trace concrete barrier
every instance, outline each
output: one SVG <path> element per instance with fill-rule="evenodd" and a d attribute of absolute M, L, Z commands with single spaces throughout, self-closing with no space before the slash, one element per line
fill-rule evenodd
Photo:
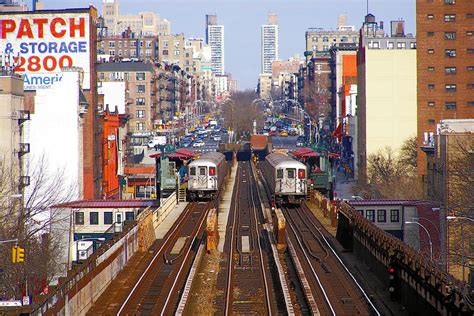
<path fill-rule="evenodd" d="M 32 314 L 37 315 L 85 315 L 93 303 L 103 292 L 111 282 L 123 268 L 131 257 L 135 254 L 138 249 L 138 228 L 135 221 L 125 226 L 121 234 L 111 239 L 103 245 L 84 262 L 75 266 L 67 272 L 67 277 L 60 279 L 58 284 L 52 292 L 39 304 L 35 308 Z"/>
<path fill-rule="evenodd" d="M 155 235 L 155 239 L 158 231 L 158 227 L 169 214 L 173 209 L 177 203 L 176 192 L 174 192 L 162 203 L 160 208 L 153 212 L 153 226 Z"/>
<path fill-rule="evenodd" d="M 156 239 L 156 234 L 158 227 L 169 214 L 176 204 L 176 193 L 174 193 L 163 202 L 162 206 L 157 209 L 147 208 L 137 216 L 137 220 L 129 223 L 120 235 L 114 237 L 99 248 L 85 261 L 67 272 L 67 278 L 61 278 L 58 285 L 35 309 L 33 315 L 85 315 L 93 304 L 97 300 L 107 287 L 125 266 L 133 255 L 139 251 L 146 251 Z"/>
<path fill-rule="evenodd" d="M 284 252 L 286 249 L 287 244 L 286 237 L 286 220 L 283 214 L 279 208 L 275 209 L 275 217 L 274 232 L 276 239 L 277 244 L 277 248 L 279 252 Z"/>

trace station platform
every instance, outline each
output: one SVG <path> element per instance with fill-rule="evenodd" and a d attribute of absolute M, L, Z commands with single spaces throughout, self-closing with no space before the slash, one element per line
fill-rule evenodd
<path fill-rule="evenodd" d="M 159 241 L 159 239 L 163 239 L 166 234 L 169 230 L 174 224 L 177 219 L 181 214 L 184 210 L 188 204 L 188 202 L 180 202 L 180 203 L 174 206 L 174 207 L 158 226 L 156 229 L 156 237 Z"/>
<path fill-rule="evenodd" d="M 218 227 L 219 242 L 217 248 L 219 252 L 223 252 L 225 243 L 226 237 L 227 224 L 233 195 L 233 191 L 235 184 L 238 166 L 238 164 L 232 165 L 231 173 L 229 177 L 226 181 L 225 187 L 225 191 L 224 191 L 219 204 Z"/>

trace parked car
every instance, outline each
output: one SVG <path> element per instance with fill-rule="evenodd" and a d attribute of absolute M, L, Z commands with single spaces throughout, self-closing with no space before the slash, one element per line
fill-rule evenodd
<path fill-rule="evenodd" d="M 221 136 L 220 135 L 216 135 L 213 137 L 214 141 L 221 141 Z"/>
<path fill-rule="evenodd" d="M 280 131 L 280 136 L 285 137 L 289 136 L 288 135 L 288 132 L 286 131 L 282 131 L 281 133 Z"/>
<path fill-rule="evenodd" d="M 299 136 L 296 141 L 296 147 L 304 147 L 305 145 L 306 140 L 304 136 Z"/>

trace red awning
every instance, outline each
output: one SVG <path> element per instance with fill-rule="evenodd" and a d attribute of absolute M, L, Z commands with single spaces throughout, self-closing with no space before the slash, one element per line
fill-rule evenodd
<path fill-rule="evenodd" d="M 310 152 L 302 154 L 295 155 L 295 156 L 300 157 L 306 158 L 315 157 L 319 157 L 320 155 L 319 153 L 312 151 L 314 152 Z"/>
<path fill-rule="evenodd" d="M 307 147 L 303 148 L 297 149 L 293 151 L 292 152 L 293 155 L 298 155 L 307 153 L 314 152 L 313 149 L 309 148 L 305 148 Z"/>
<path fill-rule="evenodd" d="M 192 158 L 196 156 L 196 154 L 193 150 L 182 148 L 177 150 L 176 150 L 175 154 L 176 154 L 180 155 L 184 157 L 188 157 L 185 159 L 189 159 Z"/>
<path fill-rule="evenodd" d="M 155 152 L 157 153 L 150 154 L 149 157 L 152 158 L 158 158 L 156 159 L 160 158 L 161 154 L 160 152 Z"/>
<path fill-rule="evenodd" d="M 339 158 L 340 156 L 340 154 L 334 153 L 328 153 L 328 157 L 331 158 Z"/>

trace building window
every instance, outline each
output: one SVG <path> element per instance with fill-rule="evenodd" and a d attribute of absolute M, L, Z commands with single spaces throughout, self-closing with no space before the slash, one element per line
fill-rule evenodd
<path fill-rule="evenodd" d="M 453 58 L 456 57 L 456 49 L 445 49 L 445 57 L 449 58 Z"/>
<path fill-rule="evenodd" d="M 456 102 L 445 102 L 445 108 L 448 110 L 455 110 L 456 108 Z"/>
<path fill-rule="evenodd" d="M 444 0 L 444 4 L 453 5 L 455 4 L 455 0 Z"/>
<path fill-rule="evenodd" d="M 110 50 L 109 53 L 111 56 L 115 56 L 115 51 L 114 50 Z"/>
<path fill-rule="evenodd" d="M 456 67 L 445 67 L 445 74 L 449 75 L 450 74 L 456 74 Z"/>
<path fill-rule="evenodd" d="M 135 219 L 135 216 L 133 211 L 127 211 L 125 214 L 125 219 L 126 221 L 130 221 Z"/>
<path fill-rule="evenodd" d="M 137 93 L 144 93 L 145 91 L 145 85 L 137 85 Z"/>
<path fill-rule="evenodd" d="M 467 54 L 474 54 L 474 49 L 472 48 L 467 48 L 466 50 Z"/>
<path fill-rule="evenodd" d="M 434 90 L 435 86 L 435 84 L 428 84 L 428 89 L 430 90 Z"/>
<path fill-rule="evenodd" d="M 470 30 L 471 31 L 466 31 L 466 36 L 473 36 L 474 32 L 474 31 Z"/>
<path fill-rule="evenodd" d="M 434 32 L 430 31 L 431 32 L 427 32 L 427 36 L 429 37 L 433 37 L 434 36 Z"/>
<path fill-rule="evenodd" d="M 398 42 L 397 44 L 397 48 L 400 49 L 405 49 L 406 47 L 406 43 L 404 42 Z"/>
<path fill-rule="evenodd" d="M 467 85 L 467 89 L 474 89 L 474 83 L 468 83 Z"/>
<path fill-rule="evenodd" d="M 427 14 L 427 19 L 433 19 L 434 17 L 434 15 L 432 14 Z"/>
<path fill-rule="evenodd" d="M 82 212 L 76 211 L 75 214 L 75 224 L 78 225 L 84 225 L 84 212 Z"/>
<path fill-rule="evenodd" d="M 136 130 L 139 131 L 143 131 L 145 128 L 145 126 L 143 122 L 140 122 L 136 123 Z"/>
<path fill-rule="evenodd" d="M 180 51 L 179 50 L 175 50 L 174 53 L 175 56 L 179 56 L 180 55 Z"/>
<path fill-rule="evenodd" d="M 109 41 L 109 48 L 115 48 L 115 42 L 111 41 L 110 43 Z"/>
<path fill-rule="evenodd" d="M 474 107 L 474 100 L 472 101 L 467 101 L 467 106 L 472 107 Z"/>
<path fill-rule="evenodd" d="M 145 105 L 145 98 L 137 98 L 136 101 L 136 105 Z"/>
<path fill-rule="evenodd" d="M 456 19 L 456 15 L 454 14 L 445 14 L 444 17 L 444 21 L 447 22 L 454 22 Z"/>
<path fill-rule="evenodd" d="M 428 67 L 428 72 L 434 72 L 435 71 L 435 67 L 431 66 Z"/>
<path fill-rule="evenodd" d="M 446 84 L 445 87 L 445 91 L 448 92 L 456 92 L 457 88 L 457 85 L 455 84 Z"/>
<path fill-rule="evenodd" d="M 435 106 L 435 102 L 433 101 L 428 101 L 428 105 L 427 103 L 428 107 L 434 107 Z"/>
<path fill-rule="evenodd" d="M 386 222 L 386 210 L 377 210 L 377 222 Z"/>
<path fill-rule="evenodd" d="M 326 36 L 323 37 L 323 42 L 328 42 L 329 40 L 330 39 Z"/>
<path fill-rule="evenodd" d="M 143 110 L 137 110 L 136 113 L 136 117 L 139 118 L 144 118 L 145 116 L 145 111 Z"/>
<path fill-rule="evenodd" d="M 455 84 L 446 84 L 445 87 L 445 91 L 448 92 L 456 92 L 457 88 L 457 85 Z"/>
<path fill-rule="evenodd" d="M 343 36 L 341 39 L 341 42 L 348 42 L 348 37 L 347 36 Z"/>
<path fill-rule="evenodd" d="M 318 37 L 312 37 L 312 41 L 314 42 L 318 42 Z"/>
<path fill-rule="evenodd" d="M 399 222 L 399 210 L 397 209 L 393 209 L 391 210 L 390 211 L 390 221 L 393 222 Z"/>
<path fill-rule="evenodd" d="M 428 125 L 434 125 L 435 124 L 435 120 L 433 119 L 428 119 L 427 121 Z"/>
<path fill-rule="evenodd" d="M 111 225 L 113 222 L 113 213 L 111 212 L 104 212 L 104 224 L 107 225 Z"/>
<path fill-rule="evenodd" d="M 90 225 L 98 225 L 99 223 L 99 219 L 98 212 L 91 212 L 89 213 L 90 221 Z"/>
<path fill-rule="evenodd" d="M 466 69 L 468 72 L 474 71 L 474 66 L 467 66 Z"/>
<path fill-rule="evenodd" d="M 434 54 L 434 49 L 430 48 L 432 49 L 428 49 L 428 54 Z"/>
<path fill-rule="evenodd" d="M 389 49 L 393 49 L 394 47 L 394 42 L 388 42 L 388 44 L 387 48 Z"/>
<path fill-rule="evenodd" d="M 410 48 L 412 49 L 416 49 L 416 42 L 410 42 Z"/>
<path fill-rule="evenodd" d="M 445 39 L 448 40 L 455 40 L 456 38 L 456 32 L 445 32 L 444 35 L 445 35 Z"/>
<path fill-rule="evenodd" d="M 375 220 L 375 210 L 366 210 L 366 217 L 369 221 L 374 222 Z"/>
<path fill-rule="evenodd" d="M 137 81 L 141 81 L 145 80 L 145 73 L 143 72 L 137 72 L 136 75 L 136 79 Z"/>
<path fill-rule="evenodd" d="M 466 19 L 473 19 L 474 18 L 474 14 L 472 13 L 467 13 L 466 15 Z"/>

